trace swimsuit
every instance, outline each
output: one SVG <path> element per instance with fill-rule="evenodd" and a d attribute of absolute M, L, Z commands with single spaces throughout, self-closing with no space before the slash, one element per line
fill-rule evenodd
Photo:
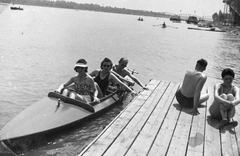
<path fill-rule="evenodd" d="M 91 86 L 86 84 L 86 83 L 82 84 L 74 84 L 74 88 L 76 93 L 80 95 L 90 95 L 91 87 Z"/>
<path fill-rule="evenodd" d="M 99 71 L 99 73 L 94 79 L 94 80 L 99 86 L 104 96 L 105 96 L 106 92 L 109 82 L 109 81 L 108 78 L 109 80 L 109 75 L 110 73 L 103 79 L 100 78 L 100 72 L 102 71 Z"/>
<path fill-rule="evenodd" d="M 218 102 L 214 102 L 210 107 L 209 110 L 209 112 L 212 118 L 216 119 L 220 119 L 221 120 L 222 118 L 220 110 L 220 104 Z M 231 88 L 226 92 L 228 93 L 224 93 L 223 87 L 222 83 L 218 90 L 218 94 L 219 96 L 223 94 L 232 94 L 235 98 L 235 92 L 236 94 L 234 87 L 235 86 L 231 86 Z M 233 107 L 229 109 L 228 108 L 227 112 L 230 117 L 233 117 L 235 114 L 235 107 Z"/>
<path fill-rule="evenodd" d="M 194 98 L 192 97 L 187 97 L 182 94 L 180 88 L 176 93 L 176 98 L 179 103 L 182 107 L 193 108 Z"/>
<path fill-rule="evenodd" d="M 222 83 L 220 87 L 218 90 L 218 95 L 222 95 L 223 93 L 227 95 L 228 94 L 232 94 L 235 98 L 235 93 L 234 86 L 230 86 L 232 87 L 226 92 L 228 93 L 224 93 L 224 92 L 223 88 L 224 90 Z"/>

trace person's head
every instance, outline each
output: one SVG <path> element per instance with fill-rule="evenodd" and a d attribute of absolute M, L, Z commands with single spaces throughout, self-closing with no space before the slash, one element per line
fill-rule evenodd
<path fill-rule="evenodd" d="M 208 64 L 206 60 L 205 59 L 201 59 L 197 61 L 196 68 L 201 71 L 204 71 L 206 68 Z"/>
<path fill-rule="evenodd" d="M 79 59 L 76 63 L 74 67 L 74 69 L 77 73 L 79 69 L 80 70 L 84 69 L 85 72 L 89 72 L 88 71 L 87 61 L 84 59 Z"/>
<path fill-rule="evenodd" d="M 126 67 L 127 67 L 128 61 L 128 59 L 123 57 L 123 58 L 120 59 L 118 63 L 120 64 L 118 65 L 120 69 L 122 69 Z"/>
<path fill-rule="evenodd" d="M 106 68 L 111 69 L 113 64 L 112 61 L 108 58 L 104 58 L 104 59 L 101 63 L 100 69 L 101 68 L 102 69 Z"/>
<path fill-rule="evenodd" d="M 232 83 L 233 80 L 235 76 L 235 74 L 233 70 L 229 68 L 225 68 L 225 70 L 224 68 L 221 74 L 222 78 L 225 84 L 226 83 Z"/>

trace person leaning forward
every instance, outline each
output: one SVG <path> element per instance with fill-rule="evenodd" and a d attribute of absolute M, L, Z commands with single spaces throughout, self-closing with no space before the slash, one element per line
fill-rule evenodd
<path fill-rule="evenodd" d="M 123 77 L 128 76 L 141 87 L 146 90 L 148 90 L 148 88 L 143 85 L 140 80 L 131 74 L 130 71 L 129 72 L 126 68 L 128 63 L 128 59 L 123 57 L 123 58 L 120 59 L 118 63 L 118 65 L 114 65 L 112 69 L 115 73 L 114 73 L 117 77 L 123 81 L 126 81 L 131 84 L 131 82 L 127 81 L 129 80 L 123 79 L 121 77 L 125 78 Z M 116 73 L 118 74 L 115 74 Z"/>
<path fill-rule="evenodd" d="M 200 114 L 198 110 L 198 106 L 209 99 L 209 95 L 207 94 L 201 94 L 202 89 L 207 79 L 207 76 L 202 72 L 206 70 L 207 62 L 205 59 L 201 59 L 197 61 L 194 71 L 187 71 L 187 73 L 185 75 L 182 85 L 178 90 L 176 93 L 176 98 L 179 103 L 182 107 L 193 108 L 193 109 L 191 112 L 191 114 L 196 115 Z"/>
<path fill-rule="evenodd" d="M 222 77 L 223 83 L 219 83 L 214 86 L 214 100 L 212 104 L 209 109 L 209 112 L 212 118 L 221 120 L 220 125 L 220 127 L 222 127 L 230 124 L 231 125 L 234 127 L 238 125 L 238 122 L 233 120 L 233 118 L 235 115 L 236 110 L 235 108 L 240 102 L 239 92 L 239 88 L 232 83 L 234 79 L 235 75 L 234 71 L 233 70 L 229 68 L 225 68 L 222 72 L 221 77 Z"/>

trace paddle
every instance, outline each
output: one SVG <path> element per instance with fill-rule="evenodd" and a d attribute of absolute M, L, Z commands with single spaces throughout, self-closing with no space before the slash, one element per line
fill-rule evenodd
<path fill-rule="evenodd" d="M 170 27 L 173 28 L 178 29 L 178 27 L 170 26 L 171 25 L 166 25 L 166 27 Z M 162 24 L 158 24 L 156 25 L 152 25 L 155 26 L 162 26 Z"/>
<path fill-rule="evenodd" d="M 169 27 L 173 28 L 178 29 L 178 27 L 174 27 L 174 26 L 167 25 L 167 27 Z"/>
<path fill-rule="evenodd" d="M 158 24 L 156 25 L 152 25 L 155 26 L 162 26 L 162 24 Z"/>
<path fill-rule="evenodd" d="M 129 70 L 131 72 L 133 73 L 131 74 L 138 74 L 138 73 L 135 69 L 131 70 L 133 69 L 126 69 Z"/>

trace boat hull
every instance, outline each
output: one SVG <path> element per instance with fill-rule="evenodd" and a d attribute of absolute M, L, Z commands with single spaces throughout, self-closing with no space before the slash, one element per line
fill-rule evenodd
<path fill-rule="evenodd" d="M 196 28 L 188 27 L 188 29 L 195 30 L 205 31 L 218 32 L 226 32 L 223 30 L 218 30 L 209 28 L 211 29 L 198 28 Z"/>
<path fill-rule="evenodd" d="M 19 114 L 14 118 L 6 125 L 3 128 L 0 132 L 1 136 L 1 140 L 9 149 L 18 154 L 23 152 L 28 151 L 35 147 L 40 143 L 42 138 L 48 138 L 65 130 L 77 126 L 79 126 L 81 122 L 88 120 L 90 118 L 95 117 L 118 102 L 122 99 L 122 94 L 119 94 L 119 91 L 117 91 L 102 99 L 99 104 L 93 104 L 94 112 L 90 111 L 86 109 L 80 105 L 75 104 L 67 103 L 61 100 L 59 106 L 59 97 L 46 97 L 35 103 L 27 108 Z"/>

